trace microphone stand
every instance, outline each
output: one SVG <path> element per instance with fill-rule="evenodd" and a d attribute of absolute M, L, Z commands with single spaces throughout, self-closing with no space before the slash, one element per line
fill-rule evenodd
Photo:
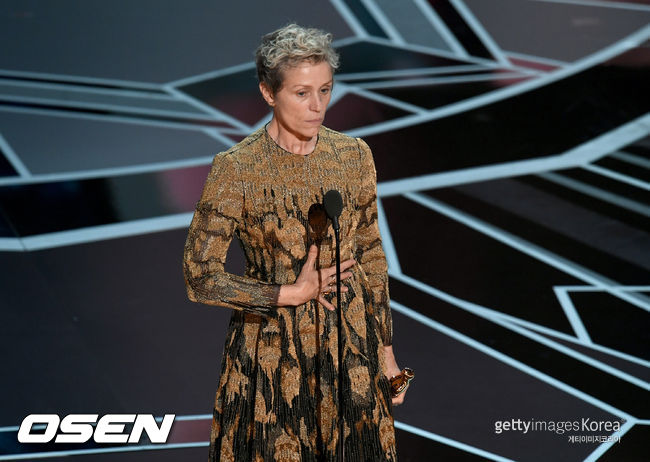
<path fill-rule="evenodd" d="M 339 423 L 338 458 L 340 462 L 344 462 L 344 418 L 343 395 L 343 354 L 342 331 L 341 291 L 340 266 L 340 229 L 338 219 L 334 219 L 333 224 L 336 246 L 336 283 L 337 305 L 338 329 L 337 328 L 338 340 L 338 379 L 339 383 L 338 390 L 339 412 Z"/>
<path fill-rule="evenodd" d="M 324 196 L 323 201 L 323 205 L 328 216 L 332 221 L 332 225 L 334 230 L 336 247 L 336 280 L 337 310 L 338 327 L 337 331 L 338 351 L 338 416 L 339 438 L 337 442 L 338 462 L 344 462 L 345 451 L 344 450 L 344 418 L 345 414 L 344 409 L 343 382 L 344 378 L 343 367 L 343 319 L 341 305 L 341 279 L 340 256 L 340 226 L 338 218 L 341 213 L 343 205 L 341 194 L 335 190 L 329 190 Z"/>

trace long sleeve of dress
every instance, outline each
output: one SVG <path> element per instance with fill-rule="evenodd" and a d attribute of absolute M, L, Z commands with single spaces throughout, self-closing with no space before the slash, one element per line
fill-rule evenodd
<path fill-rule="evenodd" d="M 227 251 L 237 227 L 241 220 L 243 205 L 243 187 L 231 154 L 217 154 L 214 159 L 190 225 L 184 249 L 183 269 L 188 298 L 192 301 L 212 305 L 217 305 L 263 315 L 269 313 L 277 303 L 280 285 L 229 273 L 224 270 Z"/>
<path fill-rule="evenodd" d="M 361 195 L 359 200 L 360 214 L 356 235 L 357 249 L 355 258 L 361 265 L 368 278 L 374 299 L 374 313 L 378 323 L 383 344 L 387 346 L 392 344 L 392 318 L 389 304 L 388 269 L 378 225 L 376 173 L 375 164 L 369 146 L 361 139 L 357 138 L 362 158 L 362 178 Z"/>

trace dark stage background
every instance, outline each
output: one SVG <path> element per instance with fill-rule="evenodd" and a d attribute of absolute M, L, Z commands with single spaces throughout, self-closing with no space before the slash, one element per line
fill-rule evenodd
<path fill-rule="evenodd" d="M 3 0 L 0 4 L 0 359 L 0 460 L 155 461 L 204 461 L 229 309 L 193 304 L 186 297 L 180 261 L 186 232 L 212 158 L 269 119 L 257 88 L 251 55 L 261 35 L 292 21 L 331 30 L 343 60 L 325 125 L 365 139 L 375 153 L 383 243 L 390 266 L 395 351 L 400 365 L 413 367 L 417 375 L 403 406 L 395 409 L 400 461 L 650 461 L 650 35 L 650 0 L 501 0 L 161 1 Z M 17 427 L 28 414 L 141 413 L 178 415 L 167 445 L 19 445 Z M 616 423 L 617 429 L 553 431 L 551 423 L 582 421 Z M 547 429 L 497 431 L 503 421 L 545 424 Z M 227 269 L 243 272 L 241 249 L 232 245 Z"/>

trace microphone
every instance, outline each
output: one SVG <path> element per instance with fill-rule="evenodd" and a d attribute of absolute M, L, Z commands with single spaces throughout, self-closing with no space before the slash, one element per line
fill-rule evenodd
<path fill-rule="evenodd" d="M 342 197 L 340 193 L 335 190 L 329 190 L 324 196 L 323 205 L 328 216 L 332 221 L 334 229 L 337 231 L 339 230 L 339 225 L 338 218 L 342 212 L 343 204 Z"/>

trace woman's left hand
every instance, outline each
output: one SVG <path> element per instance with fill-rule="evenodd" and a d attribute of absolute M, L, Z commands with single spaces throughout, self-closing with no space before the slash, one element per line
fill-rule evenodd
<path fill-rule="evenodd" d="M 393 351 L 392 345 L 384 346 L 385 361 L 386 369 L 386 377 L 390 380 L 393 376 L 398 375 L 401 371 L 396 362 Z M 392 405 L 399 405 L 403 403 L 408 390 L 408 386 L 406 390 L 396 397 L 392 398 Z"/>

